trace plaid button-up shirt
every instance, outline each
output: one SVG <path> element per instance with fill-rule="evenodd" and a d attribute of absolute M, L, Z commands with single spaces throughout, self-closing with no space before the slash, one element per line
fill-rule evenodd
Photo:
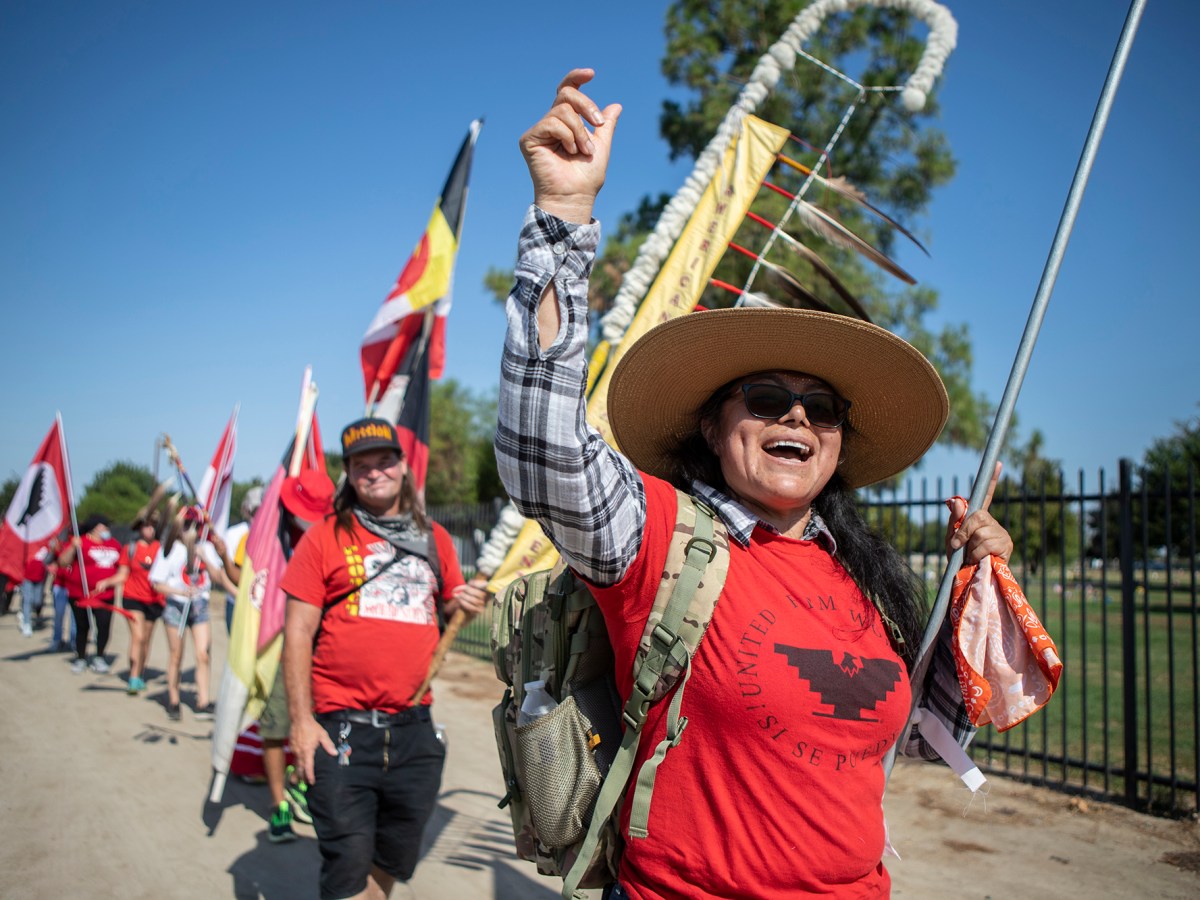
<path fill-rule="evenodd" d="M 646 499 L 641 477 L 630 461 L 607 444 L 586 421 L 587 341 L 587 286 L 600 236 L 600 224 L 574 225 L 531 206 L 521 229 L 514 285 L 507 301 L 507 334 L 502 357 L 498 423 L 494 444 L 500 475 L 515 505 L 525 516 L 538 522 L 572 569 L 596 584 L 613 584 L 622 577 L 638 553 L 646 517 Z M 957 679 L 947 624 L 937 645 L 925 688 L 923 704 L 941 720 L 964 747 L 974 733 L 966 714 Z M 708 503 L 721 517 L 733 539 L 747 547 L 755 527 L 772 527 L 721 491 L 697 481 L 691 493 Z M 556 290 L 561 327 L 550 348 L 541 350 L 537 306 L 551 283 Z M 836 556 L 836 541 L 815 510 L 802 537 L 819 541 Z M 905 752 L 933 759 L 938 756 L 914 731 Z"/>

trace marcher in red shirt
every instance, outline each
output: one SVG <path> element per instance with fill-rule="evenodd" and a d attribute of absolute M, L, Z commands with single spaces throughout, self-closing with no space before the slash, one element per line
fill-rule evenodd
<path fill-rule="evenodd" d="M 129 562 L 125 550 L 111 534 L 110 521 L 106 516 L 95 514 L 83 522 L 80 536 L 73 539 L 59 556 L 59 565 L 67 565 L 79 559 L 82 564 L 73 566 L 67 587 L 74 615 L 76 630 L 75 648 L 76 658 L 72 665 L 72 672 L 77 675 L 90 667 L 92 671 L 101 674 L 109 672 L 109 665 L 104 655 L 110 635 L 115 588 L 124 583 L 129 573 Z M 96 654 L 88 660 L 86 652 L 91 623 L 94 619 L 96 632 Z"/>
<path fill-rule="evenodd" d="M 160 522 L 156 513 L 140 515 L 132 524 L 138 538 L 127 547 L 130 564 L 130 573 L 123 590 L 123 607 L 132 615 L 129 619 L 130 632 L 128 694 L 135 695 L 146 688 L 143 676 L 155 622 L 162 617 L 166 602 L 164 595 L 154 590 L 150 581 L 149 572 L 160 550 L 160 541 L 156 538 Z"/>
<path fill-rule="evenodd" d="M 612 445 L 585 420 L 587 281 L 600 235 L 592 207 L 604 180 L 620 107 L 599 108 L 581 89 L 594 72 L 578 68 L 562 79 L 552 109 L 520 139 L 533 184 L 535 199 L 521 232 L 514 288 L 510 295 L 495 446 L 500 475 L 519 510 L 538 521 L 571 568 L 592 584 L 614 648 L 618 687 L 630 698 L 632 662 L 667 564 L 679 490 L 713 510 L 727 533 L 728 572 L 706 632 L 689 663 L 687 687 L 649 706 L 619 822 L 626 844 L 607 900 L 853 898 L 887 897 L 882 759 L 899 738 L 911 704 L 909 676 L 925 621 L 924 588 L 897 551 L 869 529 L 857 511 L 853 490 L 894 476 L 917 460 L 936 440 L 948 417 L 948 396 L 934 367 L 911 344 L 865 321 L 825 312 L 777 307 L 715 310 L 673 318 L 636 339 L 614 367 L 606 404 Z M 973 732 L 964 710 L 946 631 L 930 668 L 929 713 L 967 742 Z M 984 507 L 947 538 L 971 562 L 1012 553 L 1012 540 Z M 646 759 L 663 751 L 650 803 L 634 803 Z M 901 751 L 925 752 L 920 734 Z M 676 714 L 680 729 L 667 740 L 667 722 Z"/>
<path fill-rule="evenodd" d="M 482 589 L 464 584 L 455 550 L 445 529 L 427 519 L 418 500 L 394 425 L 383 419 L 363 419 L 349 425 L 341 436 L 347 478 L 335 499 L 335 516 L 310 529 L 296 548 L 280 586 L 288 595 L 284 651 L 284 668 L 291 720 L 291 745 L 303 778 L 309 783 L 308 801 L 322 853 L 321 897 L 386 896 L 395 881 L 407 881 L 415 870 L 422 833 L 439 790 L 445 750 L 432 729 L 428 693 L 414 706 L 410 701 L 426 674 L 439 636 L 439 621 L 459 608 L 476 614 L 487 599 Z"/>

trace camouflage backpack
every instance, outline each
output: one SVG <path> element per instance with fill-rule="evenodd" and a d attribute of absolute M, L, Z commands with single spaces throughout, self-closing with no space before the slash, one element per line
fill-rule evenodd
<path fill-rule="evenodd" d="M 728 534 L 713 510 L 678 490 L 676 520 L 660 585 L 635 656 L 631 697 L 621 699 L 616 688 L 613 652 L 601 613 L 586 585 L 560 563 L 553 569 L 534 572 L 512 583 L 492 610 L 492 654 L 497 675 L 508 687 L 492 715 L 507 793 L 499 805 L 510 809 L 518 857 L 536 862 L 539 873 L 564 877 L 562 897 L 572 898 L 577 889 L 601 887 L 615 881 L 624 841 L 619 829 L 619 809 L 630 777 L 648 709 L 677 686 L 668 711 L 666 736 L 638 774 L 629 825 L 629 839 L 645 838 L 656 771 L 669 749 L 679 743 L 687 719 L 678 715 L 692 659 L 708 627 L 729 568 Z M 550 712 L 521 726 L 517 722 L 527 683 L 540 679 L 558 705 Z"/>

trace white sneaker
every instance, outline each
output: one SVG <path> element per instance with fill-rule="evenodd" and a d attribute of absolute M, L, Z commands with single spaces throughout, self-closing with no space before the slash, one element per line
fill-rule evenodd
<path fill-rule="evenodd" d="M 77 675 L 83 673 L 87 667 L 87 663 L 86 660 L 77 657 L 71 665 L 71 673 Z"/>
<path fill-rule="evenodd" d="M 30 624 L 27 622 L 22 624 L 20 629 L 22 636 L 27 637 L 32 637 L 33 630 Z"/>
<path fill-rule="evenodd" d="M 18 626 L 23 632 L 28 625 L 23 609 L 18 609 L 17 614 Z"/>
<path fill-rule="evenodd" d="M 89 666 L 92 672 L 99 674 L 105 674 L 109 672 L 110 668 L 104 658 L 100 656 L 96 656 L 91 659 Z"/>

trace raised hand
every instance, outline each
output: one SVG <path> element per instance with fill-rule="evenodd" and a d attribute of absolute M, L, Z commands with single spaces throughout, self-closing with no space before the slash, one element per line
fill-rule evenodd
<path fill-rule="evenodd" d="M 533 182 L 535 204 L 544 210 L 567 221 L 584 224 L 590 222 L 594 201 L 604 183 L 614 130 L 621 111 L 620 104 L 611 104 L 602 110 L 581 89 L 595 74 L 593 69 L 579 68 L 568 73 L 558 87 L 554 102 L 548 113 L 521 137 L 520 146 Z M 589 132 L 588 122 L 595 128 Z"/>
<path fill-rule="evenodd" d="M 953 498 L 947 502 L 950 512 L 946 541 L 948 554 L 964 546 L 964 564 L 977 564 L 989 555 L 996 555 L 1007 562 L 1014 548 L 1011 536 L 988 511 L 1003 466 L 997 462 L 981 509 L 970 516 L 956 530 L 954 524 L 966 513 L 966 505 L 961 498 Z"/>

